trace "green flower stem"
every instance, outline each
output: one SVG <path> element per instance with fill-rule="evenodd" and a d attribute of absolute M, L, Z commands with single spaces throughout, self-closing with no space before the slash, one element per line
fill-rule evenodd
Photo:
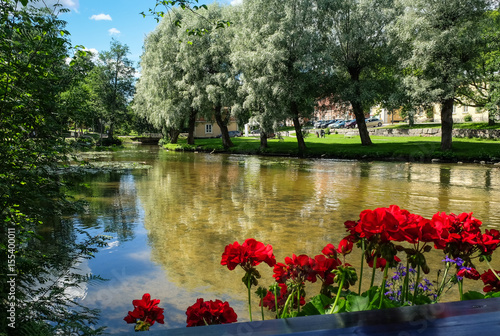
<path fill-rule="evenodd" d="M 415 282 L 414 294 L 413 295 L 412 305 L 415 305 L 416 298 L 418 291 L 418 285 L 420 281 L 420 266 L 418 263 L 417 268 L 417 276 Z"/>
<path fill-rule="evenodd" d="M 493 273 L 500 282 L 500 277 L 497 273 L 492 267 L 487 259 L 485 257 L 484 261 L 485 260 L 488 266 Z"/>
<path fill-rule="evenodd" d="M 300 312 L 300 291 L 301 293 L 300 289 L 298 290 L 297 291 L 297 308 L 298 306 L 297 310 L 299 314 Z"/>
<path fill-rule="evenodd" d="M 381 309 L 382 308 L 383 298 L 385 295 L 385 288 L 387 279 L 387 275 L 389 267 L 389 263 L 387 262 L 384 269 L 384 272 L 382 284 L 380 290 L 380 297 L 379 308 L 377 309 Z"/>
<path fill-rule="evenodd" d="M 262 320 L 265 320 L 264 313 L 263 302 L 263 298 L 261 298 L 260 302 L 261 310 Z"/>
<path fill-rule="evenodd" d="M 294 293 L 295 295 L 295 290 L 292 290 L 292 291 L 288 297 L 286 301 L 285 305 L 282 312 L 282 316 L 280 317 L 284 317 L 283 316 L 288 310 L 289 304 L 290 306 L 291 301 L 293 301 Z"/>
<path fill-rule="evenodd" d="M 364 259 L 365 251 L 365 239 L 363 238 L 362 237 L 361 242 L 362 250 L 360 268 L 360 274 L 359 283 L 359 287 L 358 292 L 360 296 L 361 294 L 361 293 L 363 274 Z"/>
<path fill-rule="evenodd" d="M 249 315 L 250 321 L 252 321 L 252 317 L 251 302 L 251 288 L 252 280 L 251 276 L 248 276 L 248 282 L 247 286 L 248 290 L 248 301 Z"/>
<path fill-rule="evenodd" d="M 279 286 L 274 288 L 275 305 L 276 313 L 276 318 L 279 319 L 280 317 L 278 305 L 278 292 L 280 287 Z"/>
<path fill-rule="evenodd" d="M 402 302 L 404 303 L 407 302 L 409 295 L 409 278 L 410 274 L 409 269 L 410 263 L 409 259 L 410 259 L 407 255 L 406 268 L 406 272 L 403 284 L 403 291 L 402 289 L 403 298 Z"/>
<path fill-rule="evenodd" d="M 463 301 L 463 279 L 459 281 L 458 284 L 460 297 L 460 301 Z"/>
<path fill-rule="evenodd" d="M 449 269 L 450 269 L 451 264 L 450 262 L 446 262 L 446 266 L 444 274 L 439 288 L 438 288 L 436 300 L 437 301 L 439 300 L 440 296 L 441 295 L 445 285 L 445 283 Z"/>
<path fill-rule="evenodd" d="M 370 288 L 372 288 L 374 284 L 374 280 L 375 276 L 377 261 L 377 255 L 375 255 L 373 263 L 372 272 L 372 276 L 370 286 Z"/>
<path fill-rule="evenodd" d="M 342 290 L 344 282 L 346 275 L 345 277 L 345 272 L 343 272 L 342 275 L 341 283 L 340 283 L 338 292 L 337 293 L 334 303 L 328 314 L 333 314 L 334 311 L 336 307 Z"/>

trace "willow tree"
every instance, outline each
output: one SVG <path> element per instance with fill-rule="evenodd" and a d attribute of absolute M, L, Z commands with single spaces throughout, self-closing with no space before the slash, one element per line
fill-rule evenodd
<path fill-rule="evenodd" d="M 229 60 L 231 35 L 230 29 L 219 29 L 204 35 L 191 34 L 177 27 L 167 16 L 146 40 L 144 53 L 141 58 L 141 77 L 138 83 L 134 106 L 136 112 L 144 116 L 157 127 L 165 127 L 176 131 L 176 135 L 188 122 L 189 132 L 188 143 L 194 143 L 194 129 L 196 117 L 200 116 L 209 119 L 214 118 L 221 129 L 224 148 L 233 145 L 229 137 L 227 126 L 231 114 L 230 109 L 236 94 L 237 83 L 236 76 Z M 175 18 L 194 28 L 208 30 L 212 28 L 209 20 L 215 19 L 221 16 L 224 9 L 217 5 L 211 5 L 201 11 L 204 16 L 188 11 L 175 12 Z"/>
<path fill-rule="evenodd" d="M 181 43 L 179 56 L 182 60 L 181 65 L 184 75 L 179 85 L 193 97 L 193 105 L 204 113 L 207 119 L 214 119 L 221 130 L 222 145 L 226 148 L 233 146 L 228 131 L 228 124 L 232 116 L 231 106 L 235 103 L 238 85 L 237 75 L 230 59 L 231 44 L 233 37 L 233 29 L 229 28 L 221 29 L 214 29 L 211 23 L 223 17 L 230 17 L 232 8 L 228 6 L 224 7 L 217 4 L 208 5 L 207 10 L 200 10 L 196 13 L 184 12 L 183 22 L 190 27 L 209 32 L 203 35 L 194 35 L 188 31 L 180 35 L 182 41 L 188 41 L 188 43 Z"/>
<path fill-rule="evenodd" d="M 468 105 L 488 112 L 488 124 L 491 126 L 495 124 L 495 118 L 500 117 L 500 74 L 498 70 L 500 66 L 500 14 L 498 8 L 497 10 L 488 11 L 481 23 L 481 27 L 482 45 L 480 49 L 480 56 L 475 59 L 473 64 L 465 73 L 466 81 L 457 91 L 458 97 L 455 99 L 462 105 Z"/>
<path fill-rule="evenodd" d="M 276 120 L 290 118 L 293 122 L 297 139 L 299 154 L 303 154 L 307 148 L 302 134 L 301 119 L 310 116 L 318 94 L 319 80 L 318 68 L 315 62 L 319 53 L 315 51 L 319 46 L 318 36 L 315 24 L 316 14 L 312 1 L 306 0 L 289 1 L 267 0 L 249 0 L 242 3 L 241 14 L 242 25 L 238 29 L 233 56 L 234 63 L 241 74 L 242 84 L 246 89 L 245 103 L 248 109 L 252 109 L 261 121 Z"/>
<path fill-rule="evenodd" d="M 478 23 L 493 2 L 488 0 L 448 0 L 444 1 L 422 0 L 400 0 L 404 8 L 404 13 L 397 22 L 396 29 L 399 38 L 410 46 L 410 53 L 403 61 L 407 75 L 404 81 L 411 93 L 417 100 L 423 103 L 436 103 L 441 105 L 441 126 L 442 132 L 441 147 L 443 151 L 452 149 L 453 107 L 458 88 L 464 83 L 464 75 L 471 67 L 475 59 L 480 53 L 482 41 L 481 27 Z"/>
<path fill-rule="evenodd" d="M 146 38 L 140 64 L 141 68 L 141 75 L 137 83 L 133 107 L 135 112 L 146 119 L 157 128 L 162 130 L 164 135 L 169 134 L 171 143 L 176 143 L 179 134 L 189 118 L 189 143 L 194 145 L 194 124 L 197 111 L 191 106 L 192 98 L 187 92 L 179 87 L 179 83 L 182 79 L 184 74 L 181 64 L 182 60 L 178 35 L 180 30 L 168 20 L 162 20 L 155 30 Z"/>
<path fill-rule="evenodd" d="M 387 34 L 387 28 L 394 19 L 396 13 L 393 0 L 340 0 L 336 1 L 324 0 L 317 0 L 319 15 L 320 30 L 325 46 L 325 60 L 329 66 L 326 70 L 329 77 L 329 83 L 325 87 L 325 93 L 338 100 L 350 103 L 357 122 L 362 145 L 372 145 L 365 121 L 365 114 L 371 106 L 381 101 L 385 95 L 389 94 L 390 72 L 384 69 L 392 65 L 390 40 Z"/>

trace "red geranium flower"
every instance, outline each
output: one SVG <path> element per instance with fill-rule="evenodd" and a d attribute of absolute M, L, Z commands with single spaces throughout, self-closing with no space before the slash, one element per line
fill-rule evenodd
<path fill-rule="evenodd" d="M 237 316 L 232 307 L 230 307 L 228 302 L 223 302 L 219 300 L 204 302 L 203 298 L 198 298 L 196 303 L 189 307 L 186 312 L 187 318 L 187 327 L 221 324 L 225 324 L 237 322 Z"/>
<path fill-rule="evenodd" d="M 353 237 L 351 236 L 347 236 L 347 237 L 341 240 L 336 251 L 344 256 L 348 254 L 352 251 L 353 247 Z"/>
<path fill-rule="evenodd" d="M 479 244 L 483 254 L 491 255 L 496 249 L 499 246 L 500 242 L 500 231 L 493 229 L 489 230 L 487 229 L 483 235 L 482 233 Z"/>
<path fill-rule="evenodd" d="M 333 244 L 329 243 L 323 248 L 322 253 L 326 256 L 330 258 L 337 258 L 337 250 Z"/>
<path fill-rule="evenodd" d="M 379 268 L 383 272 L 387 263 L 387 260 L 381 257 L 378 257 L 377 260 L 376 264 L 376 268 Z M 368 261 L 368 266 L 372 268 L 373 268 L 374 259 L 376 259 L 372 256 Z M 397 263 L 401 262 L 401 260 L 399 257 L 395 256 L 394 257 L 394 261 Z"/>
<path fill-rule="evenodd" d="M 314 257 L 315 262 L 313 268 L 313 270 L 323 283 L 323 286 L 327 286 L 334 283 L 335 275 L 332 271 L 342 264 L 340 260 L 336 258 L 328 258 L 323 255 L 318 255 Z"/>
<path fill-rule="evenodd" d="M 290 279 L 296 283 L 302 283 L 307 280 L 313 283 L 316 282 L 316 273 L 314 270 L 315 260 L 311 258 L 306 255 L 301 255 L 297 256 L 293 253 L 292 258 L 288 257 L 285 258 L 285 263 L 277 263 L 274 267 L 274 273 L 273 277 L 275 278 L 278 283 L 283 283 Z"/>
<path fill-rule="evenodd" d="M 248 239 L 241 245 L 237 242 L 227 245 L 223 254 L 222 255 L 221 265 L 227 265 L 229 270 L 234 270 L 238 264 L 247 271 L 253 267 L 263 262 L 267 263 L 271 267 L 276 264 L 276 260 L 273 254 L 273 249 L 271 245 L 266 245 L 261 242 L 259 242 L 252 238 Z"/>
<path fill-rule="evenodd" d="M 480 278 L 480 274 L 479 273 L 475 268 L 469 267 L 463 267 L 457 272 L 457 276 L 463 278 L 463 277 L 474 280 L 478 280 Z"/>
<path fill-rule="evenodd" d="M 482 290 L 487 293 L 492 291 L 496 292 L 500 291 L 500 281 L 495 275 L 492 270 L 489 270 L 481 274 L 481 279 L 483 282 L 485 286 Z M 500 271 L 494 271 L 499 275 L 500 275 Z"/>
<path fill-rule="evenodd" d="M 129 311 L 127 316 L 123 319 L 128 323 L 136 323 L 136 331 L 143 330 L 149 330 L 149 327 L 153 325 L 156 322 L 163 324 L 164 322 L 164 314 L 163 316 L 164 309 L 157 307 L 161 300 L 151 300 L 150 294 L 147 293 L 143 295 L 142 300 L 133 300 L 134 312 Z"/>

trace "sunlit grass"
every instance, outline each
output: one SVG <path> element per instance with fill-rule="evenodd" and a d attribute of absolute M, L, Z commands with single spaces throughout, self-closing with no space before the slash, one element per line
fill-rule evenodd
<path fill-rule="evenodd" d="M 313 157 L 347 159 L 410 161 L 429 161 L 433 159 L 439 159 L 453 161 L 472 161 L 476 160 L 495 161 L 500 161 L 500 142 L 493 140 L 457 138 L 453 140 L 453 151 L 443 153 L 440 149 L 440 137 L 394 137 L 372 136 L 373 146 L 361 146 L 360 136 L 346 136 L 337 134 L 327 135 L 323 138 L 319 138 L 311 134 L 305 138 L 307 149 L 303 157 Z M 296 137 L 284 137 L 280 139 L 268 139 L 268 148 L 261 150 L 258 137 L 240 137 L 231 139 L 235 147 L 224 150 L 221 139 L 196 139 L 194 147 L 186 144 L 186 139 L 180 139 L 178 144 L 168 144 L 164 147 L 171 150 L 192 150 L 251 154 L 297 156 L 298 152 Z"/>

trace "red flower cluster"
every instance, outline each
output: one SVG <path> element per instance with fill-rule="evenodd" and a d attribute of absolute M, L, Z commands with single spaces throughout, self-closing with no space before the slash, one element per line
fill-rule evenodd
<path fill-rule="evenodd" d="M 277 283 L 284 284 L 289 280 L 300 285 L 306 281 L 313 283 L 320 279 L 325 287 L 334 283 L 335 274 L 331 272 L 343 264 L 337 257 L 338 253 L 343 254 L 349 253 L 352 249 L 352 242 L 347 240 L 343 240 L 337 249 L 333 244 L 326 245 L 322 251 L 323 255 L 316 255 L 313 259 L 306 255 L 301 255 L 297 256 L 294 254 L 290 257 L 286 257 L 284 263 L 278 263 L 274 266 L 273 275 Z"/>
<path fill-rule="evenodd" d="M 259 242 L 252 238 L 248 239 L 241 245 L 237 242 L 227 245 L 223 254 L 222 255 L 221 265 L 227 265 L 228 269 L 233 271 L 238 264 L 246 271 L 250 270 L 252 267 L 264 262 L 272 267 L 276 264 L 276 260 L 273 254 L 273 249 L 271 245 L 266 245 L 261 242 Z"/>
<path fill-rule="evenodd" d="M 356 222 L 348 221 L 344 224 L 349 232 L 356 240 L 360 238 L 366 238 L 369 240 L 376 236 L 381 243 L 385 243 L 391 241 L 406 241 L 411 243 L 415 243 L 419 241 L 428 242 L 433 241 L 435 230 L 429 226 L 429 221 L 421 216 L 409 213 L 407 210 L 400 209 L 397 205 L 392 205 L 388 208 L 378 208 L 374 210 L 365 210 L 360 213 L 360 219 Z"/>
<path fill-rule="evenodd" d="M 283 309 L 290 294 L 290 293 L 286 284 L 282 283 L 278 284 L 280 288 L 280 294 L 277 300 L 278 305 L 278 309 Z M 276 311 L 276 305 L 275 296 L 273 292 L 272 291 L 268 291 L 266 295 L 263 299 L 262 302 L 262 306 L 267 308 L 272 311 Z M 301 295 L 300 300 L 300 306 L 305 305 L 305 299 Z M 296 303 L 294 300 L 294 304 L 296 307 Z"/>
<path fill-rule="evenodd" d="M 133 300 L 134 312 L 129 311 L 127 316 L 123 319 L 128 323 L 136 323 L 140 330 L 149 330 L 149 326 L 151 326 L 156 322 L 163 324 L 164 322 L 164 314 L 163 316 L 164 309 L 157 307 L 161 300 L 151 300 L 150 294 L 147 293 L 143 295 L 142 300 Z"/>
<path fill-rule="evenodd" d="M 219 300 L 204 302 L 203 298 L 199 298 L 194 305 L 190 306 L 186 311 L 187 319 L 187 327 L 221 324 L 227 324 L 237 322 L 237 316 L 232 307 L 230 307 L 228 302 L 223 302 Z"/>
<path fill-rule="evenodd" d="M 500 281 L 495 275 L 492 270 L 489 270 L 481 274 L 481 279 L 483 282 L 485 286 L 482 290 L 487 293 L 490 292 L 496 292 L 500 291 Z M 500 275 L 500 271 L 494 271 L 499 275 Z"/>
<path fill-rule="evenodd" d="M 427 243 L 433 242 L 435 248 L 444 250 L 454 258 L 459 256 L 470 255 L 477 250 L 483 254 L 491 254 L 500 245 L 500 230 L 487 230 L 483 234 L 480 229 L 482 222 L 472 217 L 472 213 L 463 213 L 459 215 L 440 213 L 435 214 L 430 220 L 402 209 L 395 205 L 386 208 L 378 208 L 374 210 L 365 210 L 360 213 L 360 218 L 357 222 L 348 221 L 344 224 L 354 241 L 364 238 L 373 243 L 384 244 L 392 241 L 416 244 L 420 242 Z"/>
<path fill-rule="evenodd" d="M 316 273 L 314 269 L 315 265 L 315 260 L 311 258 L 306 255 L 302 255 L 296 256 L 294 253 L 291 258 L 286 256 L 285 263 L 277 263 L 274 267 L 274 273 L 273 277 L 275 278 L 278 283 L 284 283 L 289 279 L 297 283 L 302 283 L 307 280 L 313 283 L 316 282 Z"/>

